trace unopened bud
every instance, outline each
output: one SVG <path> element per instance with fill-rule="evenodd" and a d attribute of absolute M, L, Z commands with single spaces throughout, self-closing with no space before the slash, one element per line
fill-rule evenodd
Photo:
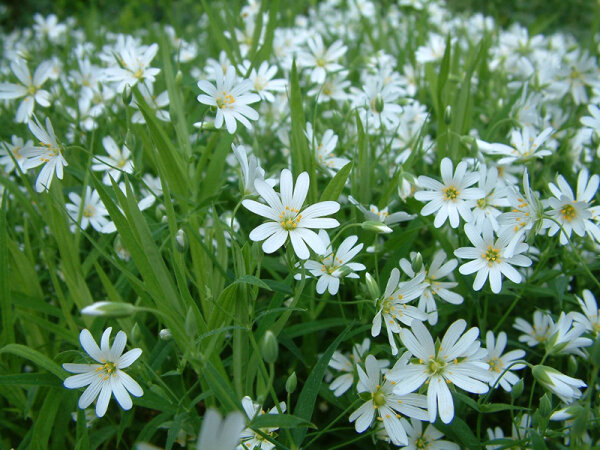
<path fill-rule="evenodd" d="M 137 322 L 136 322 L 131 329 L 131 337 L 132 343 L 134 343 L 139 342 L 142 336 L 142 334 L 139 326 Z"/>
<path fill-rule="evenodd" d="M 416 273 L 419 273 L 423 268 L 423 261 L 422 256 L 420 252 L 416 252 L 412 258 L 411 266 L 412 270 Z"/>
<path fill-rule="evenodd" d="M 371 299 L 378 299 L 380 296 L 380 292 L 379 287 L 375 279 L 367 272 L 365 275 L 365 279 L 368 292 L 371 297 Z"/>
<path fill-rule="evenodd" d="M 524 388 L 524 383 L 523 379 L 519 379 L 518 382 L 513 385 L 511 392 L 511 397 L 515 400 L 519 398 L 523 392 Z"/>
<path fill-rule="evenodd" d="M 117 235 L 117 236 L 114 241 L 114 249 L 116 253 L 119 258 L 127 262 L 130 258 L 130 253 L 124 245 L 123 246 L 122 240 L 120 235 Z"/>
<path fill-rule="evenodd" d="M 183 80 L 183 75 L 181 71 L 182 70 L 178 70 L 175 77 L 175 81 L 177 85 L 181 85 Z"/>
<path fill-rule="evenodd" d="M 600 336 L 598 336 L 595 341 L 590 351 L 590 361 L 595 368 L 600 367 Z"/>
<path fill-rule="evenodd" d="M 540 400 L 540 403 L 538 411 L 543 418 L 549 418 L 552 411 L 552 404 L 550 396 L 548 393 L 545 393 Z"/>
<path fill-rule="evenodd" d="M 393 230 L 382 222 L 374 221 L 366 221 L 361 224 L 362 228 L 366 230 L 373 231 L 377 233 L 391 233 Z"/>
<path fill-rule="evenodd" d="M 375 99 L 374 104 L 374 110 L 378 113 L 382 113 L 384 109 L 385 105 L 383 98 L 381 95 L 382 94 L 378 94 Z"/>
<path fill-rule="evenodd" d="M 574 374 L 576 373 L 578 368 L 578 364 L 577 360 L 574 355 L 570 355 L 568 359 L 568 374 Z"/>
<path fill-rule="evenodd" d="M 297 384 L 297 377 L 295 371 L 288 377 L 286 381 L 285 388 L 287 393 L 291 394 L 296 390 Z"/>
<path fill-rule="evenodd" d="M 126 134 L 124 143 L 127 148 L 130 149 L 130 150 L 135 148 L 135 137 L 133 133 L 128 129 Z"/>
<path fill-rule="evenodd" d="M 130 104 L 132 100 L 132 92 L 131 87 L 127 84 L 126 84 L 123 90 L 122 95 L 122 99 L 124 103 L 126 106 Z"/>
<path fill-rule="evenodd" d="M 176 244 L 176 248 L 179 252 L 184 253 L 186 252 L 189 246 L 188 240 L 185 232 L 183 229 L 179 229 L 176 234 L 175 239 Z"/>
<path fill-rule="evenodd" d="M 271 330 L 267 330 L 264 335 L 261 341 L 260 347 L 263 358 L 265 362 L 269 363 L 273 363 L 277 360 L 278 356 L 278 344 L 277 339 L 275 335 Z"/>
<path fill-rule="evenodd" d="M 172 332 L 168 329 L 164 328 L 166 329 L 161 329 L 159 333 L 159 336 L 161 340 L 167 341 L 172 339 Z"/>
<path fill-rule="evenodd" d="M 132 315 L 136 309 L 134 305 L 128 303 L 104 301 L 96 302 L 91 305 L 87 306 L 82 309 L 81 313 L 85 315 L 108 317 L 126 317 Z"/>
<path fill-rule="evenodd" d="M 444 113 L 444 121 L 446 125 L 450 125 L 452 121 L 452 109 L 451 105 L 448 105 L 445 110 Z"/>
<path fill-rule="evenodd" d="M 164 205 L 160 204 L 158 204 L 155 209 L 155 216 L 156 220 L 162 220 L 163 217 L 165 217 L 166 211 L 166 209 Z"/>

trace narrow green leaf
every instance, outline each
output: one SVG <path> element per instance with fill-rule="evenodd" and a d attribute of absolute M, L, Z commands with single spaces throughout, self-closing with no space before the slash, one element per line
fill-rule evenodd
<path fill-rule="evenodd" d="M 248 284 L 260 287 L 269 291 L 273 291 L 269 285 L 262 280 L 254 276 L 250 275 L 245 275 L 243 276 L 238 278 L 233 282 L 235 283 L 244 284 Z"/>
<path fill-rule="evenodd" d="M 349 176 L 353 166 L 353 162 L 350 162 L 341 168 L 335 176 L 334 176 L 326 187 L 321 196 L 320 201 L 325 201 L 330 200 L 337 201 L 344 188 Z"/>
<path fill-rule="evenodd" d="M 344 331 L 342 331 L 334 341 L 327 349 L 319 359 L 310 373 L 301 391 L 295 408 L 294 415 L 307 421 L 311 420 L 318 393 L 326 370 L 330 360 L 334 352 L 350 331 L 353 325 L 348 325 Z M 295 443 L 298 447 L 302 444 L 308 428 L 302 427 L 296 429 L 292 432 Z"/>
<path fill-rule="evenodd" d="M 315 426 L 305 419 L 289 414 L 263 414 L 256 417 L 250 424 L 251 427 L 259 429 L 262 428 L 273 428 L 277 427 L 282 428 L 294 428 L 300 426 L 317 428 Z"/>
<path fill-rule="evenodd" d="M 61 380 L 65 378 L 65 373 L 58 364 L 43 354 L 24 345 L 18 344 L 9 344 L 0 349 L 0 353 L 7 353 L 24 358 L 30 361 L 53 374 L 60 378 Z"/>
<path fill-rule="evenodd" d="M 13 323 L 13 312 L 10 295 L 8 277 L 9 277 L 8 254 L 8 239 L 6 213 L 6 202 L 8 195 L 2 195 L 2 204 L 0 210 L 0 299 L 0 311 L 2 311 L 2 343 L 6 344 L 15 342 Z"/>
<path fill-rule="evenodd" d="M 312 157 L 304 131 L 306 124 L 304 111 L 299 83 L 297 67 L 294 60 L 290 76 L 290 98 L 291 120 L 291 132 L 290 141 L 292 160 L 292 172 L 296 178 L 301 172 L 308 171 L 310 176 L 311 187 L 316 189 L 314 169 L 312 162 Z"/>
<path fill-rule="evenodd" d="M 438 420 L 434 426 L 444 433 L 451 441 L 462 444 L 462 448 L 475 449 L 481 449 L 481 444 L 473 432 L 470 426 L 460 418 L 455 416 L 450 424 L 445 424 Z"/>
<path fill-rule="evenodd" d="M 30 386 L 32 385 L 58 387 L 62 386 L 61 381 L 54 375 L 46 373 L 20 373 L 18 374 L 12 374 L 0 375 L 0 385 Z"/>
<path fill-rule="evenodd" d="M 32 441 L 32 445 L 30 448 L 43 450 L 48 448 L 48 440 L 53 429 L 57 413 L 61 402 L 61 398 L 64 392 L 63 390 L 54 389 L 50 389 L 46 396 L 38 415 L 37 420 L 34 419 Z"/>

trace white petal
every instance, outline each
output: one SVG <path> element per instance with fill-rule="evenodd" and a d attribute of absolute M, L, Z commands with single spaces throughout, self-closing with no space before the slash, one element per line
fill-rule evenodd
<path fill-rule="evenodd" d="M 99 417 L 103 417 L 106 412 L 112 393 L 111 384 L 109 380 L 107 380 L 102 383 L 102 388 L 98 397 L 98 400 L 96 404 L 96 415 Z"/>
<path fill-rule="evenodd" d="M 118 369 L 117 370 L 117 376 L 120 382 L 127 391 L 132 395 L 136 397 L 141 397 L 143 394 L 143 390 L 137 382 L 130 376 L 126 373 Z"/>
<path fill-rule="evenodd" d="M 132 406 L 132 402 L 131 398 L 117 376 L 113 376 L 110 381 L 111 383 L 111 388 L 115 398 L 121 407 L 125 410 L 129 410 Z"/>
<path fill-rule="evenodd" d="M 129 351 L 124 354 L 117 360 L 116 365 L 118 369 L 123 369 L 128 367 L 136 361 L 142 353 L 142 351 L 140 348 L 136 348 Z"/>
<path fill-rule="evenodd" d="M 103 362 L 104 356 L 88 329 L 83 329 L 80 334 L 80 342 L 83 348 L 92 358 L 98 362 Z"/>
<path fill-rule="evenodd" d="M 80 398 L 78 404 L 79 408 L 84 409 L 88 407 L 97 397 L 103 385 L 101 376 L 97 376 L 96 378 L 84 392 Z"/>

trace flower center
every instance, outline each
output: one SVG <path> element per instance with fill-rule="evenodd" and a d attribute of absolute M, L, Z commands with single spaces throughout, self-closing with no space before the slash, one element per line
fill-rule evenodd
<path fill-rule="evenodd" d="M 324 58 L 320 57 L 316 59 L 316 65 L 319 67 L 324 67 L 326 64 L 326 60 Z"/>
<path fill-rule="evenodd" d="M 34 95 L 37 91 L 37 87 L 32 85 L 28 87 L 28 94 L 30 95 Z"/>
<path fill-rule="evenodd" d="M 487 206 L 487 200 L 486 198 L 482 198 L 477 200 L 477 207 L 481 209 L 485 209 Z"/>
<path fill-rule="evenodd" d="M 224 91 L 223 91 L 222 95 L 218 97 L 217 97 L 216 101 L 217 107 L 221 109 L 225 109 L 227 108 L 232 109 L 235 102 L 235 100 L 233 96 Z"/>
<path fill-rule="evenodd" d="M 104 379 L 104 380 L 108 380 L 111 375 L 116 377 L 116 369 L 117 371 L 116 365 L 114 362 L 109 361 L 105 363 L 101 366 L 97 368 L 96 367 L 96 372 L 98 372 L 98 376 Z"/>
<path fill-rule="evenodd" d="M 283 210 L 279 217 L 281 226 L 287 231 L 290 231 L 296 229 L 298 224 L 302 217 L 298 209 L 291 208 L 288 206 L 286 206 L 284 212 Z"/>
<path fill-rule="evenodd" d="M 327 96 L 330 96 L 333 92 L 333 88 L 330 82 L 325 82 L 322 89 L 322 93 Z"/>
<path fill-rule="evenodd" d="M 141 79 L 143 75 L 143 71 L 144 70 L 140 69 L 135 72 L 134 77 L 138 79 Z"/>
<path fill-rule="evenodd" d="M 419 434 L 415 442 L 415 444 L 416 448 L 421 449 L 428 449 L 431 447 L 427 438 L 424 434 Z"/>
<path fill-rule="evenodd" d="M 442 373 L 444 368 L 446 367 L 447 363 L 439 358 L 433 358 L 428 362 L 427 367 L 427 369 L 430 375 L 433 375 Z"/>
<path fill-rule="evenodd" d="M 490 369 L 488 370 L 499 373 L 502 371 L 503 365 L 502 361 L 498 358 L 497 357 L 493 357 L 488 360 L 488 365 L 489 363 Z"/>
<path fill-rule="evenodd" d="M 126 159 L 120 159 L 118 162 L 117 166 L 120 168 L 124 167 L 126 164 L 127 163 Z"/>
<path fill-rule="evenodd" d="M 488 260 L 488 263 L 490 267 L 491 267 L 493 263 L 499 263 L 500 261 L 500 250 L 494 248 L 490 245 L 487 250 L 483 257 Z"/>
<path fill-rule="evenodd" d="M 378 407 L 384 406 L 386 403 L 385 395 L 382 391 L 378 389 L 373 395 L 373 400 L 374 404 Z"/>
<path fill-rule="evenodd" d="M 266 81 L 263 77 L 259 76 L 257 76 L 254 82 L 254 87 L 256 91 L 261 91 L 265 88 L 266 82 Z"/>
<path fill-rule="evenodd" d="M 16 159 L 21 159 L 22 157 L 22 155 L 20 153 L 21 147 L 14 147 L 12 150 L 13 155 L 15 158 Z"/>
<path fill-rule="evenodd" d="M 447 202 L 448 201 L 450 200 L 455 201 L 459 193 L 458 192 L 456 188 L 452 186 L 450 186 L 444 189 L 443 188 L 444 198 Z"/>
<path fill-rule="evenodd" d="M 83 211 L 83 216 L 87 218 L 93 217 L 96 213 L 96 208 L 92 205 L 86 205 Z"/>
<path fill-rule="evenodd" d="M 564 220 L 569 222 L 573 220 L 576 217 L 577 213 L 576 209 L 570 204 L 566 204 L 561 208 L 560 212 L 563 219 Z"/>

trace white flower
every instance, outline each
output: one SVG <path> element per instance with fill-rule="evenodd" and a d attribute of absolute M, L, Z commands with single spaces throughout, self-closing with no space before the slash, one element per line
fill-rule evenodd
<path fill-rule="evenodd" d="M 571 188 L 562 175 L 557 176 L 557 186 L 553 183 L 549 183 L 549 188 L 555 198 L 546 199 L 547 205 L 552 209 L 548 212 L 558 223 L 550 222 L 548 236 L 554 236 L 560 229 L 560 243 L 565 246 L 573 231 L 580 236 L 587 234 L 593 239 L 600 243 L 600 227 L 591 220 L 596 220 L 600 213 L 600 206 L 590 206 L 600 183 L 600 178 L 597 174 L 590 177 L 587 169 L 583 168 L 579 173 L 577 185 L 577 194 L 575 198 Z"/>
<path fill-rule="evenodd" d="M 361 367 L 357 366 L 359 381 L 357 388 L 359 393 L 365 392 L 370 394 L 371 398 L 350 415 L 349 420 L 355 422 L 355 428 L 358 433 L 364 432 L 371 424 L 377 411 L 377 419 L 382 421 L 386 431 L 392 442 L 396 445 L 406 445 L 408 441 L 406 433 L 400 421 L 401 414 L 423 420 L 427 418 L 426 406 L 427 404 L 424 395 L 414 394 L 398 395 L 393 392 L 396 382 L 388 380 L 385 375 L 382 382 L 380 363 L 370 354 L 365 361 L 366 373 Z M 409 355 L 405 353 L 392 370 L 405 364 Z"/>
<path fill-rule="evenodd" d="M 393 213 L 388 213 L 389 207 L 387 206 L 381 210 L 375 205 L 370 205 L 369 209 L 366 208 L 350 195 L 348 199 L 353 205 L 357 206 L 360 211 L 364 214 L 367 221 L 380 222 L 385 225 L 392 225 L 401 222 L 408 221 L 414 219 L 416 215 L 400 211 Z M 391 233 L 393 230 L 387 226 L 385 232 Z"/>
<path fill-rule="evenodd" d="M 120 150 L 113 138 L 110 136 L 105 136 L 102 141 L 104 147 L 109 156 L 97 156 L 94 158 L 98 161 L 91 165 L 91 170 L 96 171 L 104 171 L 103 183 L 110 186 L 111 184 L 111 176 L 115 182 L 120 179 L 122 172 L 128 173 L 132 173 L 134 169 L 133 163 L 130 158 L 131 152 L 125 144 Z"/>
<path fill-rule="evenodd" d="M 521 283 L 522 275 L 512 266 L 529 267 L 532 263 L 531 259 L 521 254 L 528 249 L 528 244 L 520 243 L 516 245 L 513 253 L 510 257 L 505 254 L 509 242 L 505 236 L 494 239 L 492 228 L 484 227 L 483 234 L 469 223 L 464 226 L 465 233 L 474 247 L 462 247 L 453 252 L 458 258 L 473 259 L 459 267 L 459 271 L 463 276 L 477 272 L 472 288 L 477 291 L 481 289 L 489 276 L 490 285 L 492 292 L 499 293 L 502 286 L 502 274 L 515 283 Z"/>
<path fill-rule="evenodd" d="M 510 392 L 514 384 L 520 379 L 510 371 L 515 370 L 519 370 L 527 367 L 523 364 L 515 364 L 508 369 L 514 361 L 524 358 L 526 352 L 520 349 L 514 350 L 502 355 L 507 343 L 507 336 L 505 332 L 500 332 L 496 341 L 492 331 L 488 331 L 486 335 L 486 349 L 488 353 L 486 360 L 489 366 L 489 386 L 494 387 L 502 386 L 505 391 Z"/>
<path fill-rule="evenodd" d="M 343 373 L 336 377 L 331 383 L 329 387 L 333 392 L 334 396 L 338 397 L 344 394 L 354 383 L 354 375 L 357 365 L 362 362 L 370 347 L 370 342 L 369 338 L 365 338 L 362 343 L 353 345 L 352 350 L 352 354 L 348 355 L 336 350 L 328 364 L 328 366 Z M 381 368 L 386 368 L 390 363 L 386 360 L 377 360 Z"/>
<path fill-rule="evenodd" d="M 322 37 L 318 33 L 306 41 L 310 52 L 303 52 L 298 57 L 298 63 L 304 67 L 312 68 L 310 80 L 315 83 L 322 84 L 325 80 L 327 73 L 336 72 L 344 68 L 336 62 L 345 54 L 347 48 L 341 40 L 334 42 L 329 48 L 325 47 Z"/>
<path fill-rule="evenodd" d="M 403 418 L 401 420 L 403 426 L 406 431 L 408 439 L 408 443 L 405 447 L 401 447 L 401 450 L 419 450 L 423 449 L 432 450 L 457 450 L 461 449 L 458 445 L 449 441 L 440 439 L 445 435 L 431 424 L 428 424 L 423 432 L 423 422 L 415 419 L 410 419 L 410 422 Z"/>
<path fill-rule="evenodd" d="M 123 410 L 129 410 L 132 406 L 132 401 L 129 394 L 138 397 L 143 396 L 143 391 L 139 384 L 123 371 L 137 360 L 142 353 L 142 349 L 136 348 L 122 354 L 126 344 L 127 336 L 123 331 L 118 331 L 111 348 L 109 341 L 112 328 L 109 327 L 103 332 L 100 349 L 88 329 L 81 330 L 80 341 L 83 349 L 99 364 L 80 364 L 66 363 L 62 365 L 66 371 L 77 374 L 64 379 L 64 386 L 70 389 L 76 389 L 88 386 L 80 398 L 78 405 L 80 409 L 85 409 L 98 397 L 96 408 L 96 415 L 101 418 L 106 412 L 112 393 Z"/>
<path fill-rule="evenodd" d="M 424 266 L 416 273 L 411 264 L 417 260 L 417 253 L 413 252 L 410 253 L 411 263 L 406 259 L 402 258 L 399 263 L 400 267 L 406 275 L 414 279 L 419 273 L 424 272 L 425 276 L 424 282 L 425 286 L 423 292 L 419 298 L 418 308 L 427 314 L 429 324 L 435 325 L 438 319 L 437 306 L 435 300 L 435 296 L 455 305 L 462 304 L 464 299 L 461 295 L 451 291 L 448 289 L 456 287 L 459 283 L 452 281 L 439 281 L 443 278 L 451 274 L 459 263 L 455 258 L 444 263 L 447 254 L 442 250 L 438 250 L 434 255 L 432 262 L 428 270 Z"/>
<path fill-rule="evenodd" d="M 23 172 L 27 171 L 23 167 L 26 160 L 22 153 L 34 148 L 32 141 L 30 140 L 24 143 L 23 139 L 13 134 L 11 138 L 11 143 L 7 142 L 0 142 L 0 165 L 3 166 L 6 173 L 12 172 L 15 168 L 15 160 Z"/>
<path fill-rule="evenodd" d="M 255 180 L 264 180 L 265 171 L 262 168 L 257 158 L 252 153 L 249 157 L 245 146 L 232 144 L 232 148 L 235 156 L 239 163 L 242 174 L 241 183 L 243 187 L 243 195 L 252 195 L 257 194 L 254 184 Z M 270 179 L 265 181 L 271 186 L 275 186 L 275 180 Z"/>
<path fill-rule="evenodd" d="M 201 103 L 216 107 L 216 116 L 214 124 L 216 128 L 221 128 L 224 122 L 225 122 L 228 133 L 232 134 L 237 130 L 236 120 L 241 122 L 246 128 L 251 129 L 251 125 L 249 120 L 257 120 L 259 117 L 258 113 L 247 105 L 257 102 L 260 98 L 257 94 L 249 93 L 252 88 L 252 81 L 248 80 L 238 81 L 236 76 L 234 67 L 228 66 L 225 76 L 219 71 L 215 71 L 216 81 L 216 87 L 206 80 L 200 80 L 197 85 L 205 94 L 198 95 L 197 100 Z"/>
<path fill-rule="evenodd" d="M 588 110 L 591 115 L 589 116 L 585 116 L 580 119 L 581 124 L 589 128 L 592 133 L 596 133 L 600 137 L 600 109 L 598 106 L 591 104 L 588 105 Z"/>
<path fill-rule="evenodd" d="M 451 422 L 454 416 L 454 406 L 452 396 L 448 386 L 451 383 L 468 392 L 480 394 L 488 392 L 488 366 L 483 360 L 486 352 L 480 348 L 480 344 L 477 340 L 479 329 L 475 327 L 471 328 L 463 335 L 466 325 L 465 320 L 459 319 L 448 328 L 439 346 L 436 346 L 427 328 L 420 321 L 413 321 L 411 326 L 412 330 L 404 329 L 400 332 L 400 337 L 407 350 L 418 359 L 418 363 L 411 363 L 405 366 L 391 370 L 386 376 L 389 380 L 398 382 L 395 387 L 394 393 L 401 395 L 417 390 L 420 386 L 427 382 L 427 392 L 429 420 L 432 424 L 436 420 L 438 409 L 440 418 L 445 423 Z"/>
<path fill-rule="evenodd" d="M 332 174 L 333 174 L 351 161 L 345 158 L 338 157 L 333 153 L 338 141 L 338 136 L 330 129 L 326 130 L 319 142 L 314 135 L 312 125 L 311 123 L 307 123 L 305 134 L 312 146 L 314 143 L 314 152 L 318 165 Z"/>
<path fill-rule="evenodd" d="M 13 99 L 25 97 L 18 108 L 15 119 L 17 122 L 26 123 L 30 120 L 33 114 L 35 102 L 41 106 L 46 107 L 50 106 L 50 95 L 48 91 L 41 89 L 42 86 L 49 77 L 52 69 L 52 63 L 49 61 L 45 61 L 40 64 L 34 73 L 33 79 L 25 61 L 19 58 L 15 60 L 11 63 L 11 70 L 22 84 L 6 83 L 0 83 L 0 99 Z"/>
<path fill-rule="evenodd" d="M 246 198 L 242 203 L 248 210 L 271 220 L 253 229 L 249 236 L 252 241 L 264 241 L 262 246 L 264 253 L 272 253 L 281 247 L 289 237 L 296 254 L 300 259 L 307 259 L 310 255 L 307 244 L 318 254 L 324 254 L 327 250 L 319 238 L 310 228 L 318 228 L 327 229 L 339 226 L 339 222 L 332 218 L 325 218 L 321 216 L 336 213 L 340 207 L 338 203 L 333 201 L 318 202 L 302 210 L 309 186 L 309 176 L 307 172 L 302 173 L 297 177 L 295 190 L 291 172 L 287 168 L 281 171 L 280 182 L 280 194 L 276 193 L 272 187 L 260 179 L 255 180 L 255 188 L 267 205 Z"/>
<path fill-rule="evenodd" d="M 275 97 L 272 92 L 283 92 L 286 90 L 287 82 L 285 79 L 272 79 L 276 74 L 278 69 L 277 66 L 269 66 L 268 61 L 263 61 L 258 69 L 253 68 L 249 76 L 249 79 L 252 83 L 253 89 L 260 97 L 264 101 L 271 103 L 275 101 Z M 240 73 L 247 73 L 251 64 L 250 61 L 245 60 L 240 67 Z"/>
<path fill-rule="evenodd" d="M 196 450 L 231 450 L 235 449 L 239 441 L 239 436 L 245 425 L 245 420 L 243 414 L 238 411 L 230 412 L 223 420 L 219 412 L 213 408 L 209 408 L 206 412 L 204 416 L 201 429 L 196 446 Z"/>
<path fill-rule="evenodd" d="M 586 289 L 582 292 L 583 300 L 576 296 L 583 313 L 575 312 L 570 313 L 572 316 L 575 323 L 580 325 L 595 336 L 597 336 L 600 332 L 600 311 L 595 298 L 592 292 Z"/>
<path fill-rule="evenodd" d="M 235 447 L 239 450 L 254 450 L 257 446 L 261 450 L 269 450 L 274 449 L 275 445 L 250 428 L 246 428 L 238 435 L 242 442 L 243 443 Z M 242 400 L 242 406 L 249 420 L 252 420 L 256 417 L 265 414 L 260 405 L 252 401 L 250 397 L 246 396 Z M 264 434 L 272 436 L 274 432 L 278 430 L 276 426 L 275 428 L 264 428 L 260 429 Z M 283 402 L 279 402 L 279 409 L 282 413 L 286 413 L 286 404 Z M 277 407 L 273 407 L 267 414 L 279 414 Z"/>
<path fill-rule="evenodd" d="M 95 190 L 86 189 L 83 204 L 80 196 L 74 192 L 69 193 L 69 198 L 72 203 L 67 203 L 65 206 L 70 219 L 76 224 L 81 214 L 81 221 L 79 225 L 83 230 L 87 229 L 89 223 L 97 232 L 103 232 L 103 228 L 110 222 L 107 218 L 108 212 L 104 206 L 97 191 Z"/>
<path fill-rule="evenodd" d="M 578 322 L 573 323 L 574 319 L 573 313 L 567 314 L 561 312 L 558 321 L 551 326 L 550 337 L 546 343 L 547 352 L 550 354 L 575 354 L 585 358 L 585 354 L 580 347 L 592 346 L 592 339 L 580 337 L 587 330 Z"/>
<path fill-rule="evenodd" d="M 551 136 L 554 130 L 550 127 L 545 129 L 536 137 L 537 131 L 533 128 L 524 126 L 522 130 L 516 129 L 511 130 L 510 139 L 512 146 L 499 143 L 488 143 L 478 139 L 477 142 L 478 148 L 483 152 L 492 155 L 496 155 L 503 156 L 498 160 L 498 164 L 504 164 L 513 163 L 517 161 L 528 161 L 534 158 L 540 158 L 551 155 L 552 151 L 543 149 L 544 144 Z"/>
<path fill-rule="evenodd" d="M 36 191 L 41 192 L 49 189 L 55 172 L 59 179 L 63 179 L 63 167 L 69 165 L 62 154 L 62 147 L 58 144 L 55 133 L 49 118 L 46 118 L 46 128 L 45 130 L 35 117 L 35 121 L 29 121 L 29 129 L 39 140 L 42 147 L 33 147 L 23 151 L 23 155 L 27 160 L 22 164 L 25 169 L 32 168 L 44 164 L 36 180 Z"/>
<path fill-rule="evenodd" d="M 360 278 L 354 271 L 360 271 L 366 268 L 363 264 L 350 262 L 360 251 L 363 247 L 362 243 L 355 245 L 358 239 L 358 236 L 349 236 L 341 243 L 338 249 L 334 252 L 328 235 L 324 230 L 320 230 L 318 236 L 326 250 L 323 256 L 320 257 L 319 261 L 309 260 L 303 263 L 303 268 L 309 271 L 309 275 L 318 279 L 316 286 L 316 290 L 318 294 L 323 294 L 327 289 L 331 295 L 337 294 L 340 282 L 340 278 L 346 277 L 353 278 Z M 295 280 L 300 280 L 302 276 L 301 272 L 294 275 Z"/>
<path fill-rule="evenodd" d="M 360 118 L 366 130 L 367 129 L 378 129 L 383 127 L 391 131 L 396 129 L 399 125 L 402 108 L 397 102 L 400 96 L 404 92 L 392 84 L 383 85 L 379 77 L 373 76 L 366 79 L 362 89 L 351 88 L 353 95 L 353 105 L 359 109 Z"/>
<path fill-rule="evenodd" d="M 160 71 L 160 69 L 149 67 L 159 48 L 156 43 L 149 46 L 139 46 L 132 40 L 128 40 L 126 44 L 119 50 L 116 56 L 121 67 L 116 66 L 105 69 L 104 74 L 106 81 L 117 83 L 116 91 L 123 92 L 126 86 L 134 87 L 138 81 L 144 81 L 147 87 L 151 85 L 155 82 L 155 77 Z"/>
<path fill-rule="evenodd" d="M 467 223 L 472 220 L 471 209 L 476 205 L 475 201 L 484 196 L 484 192 L 478 188 L 468 188 L 478 181 L 479 174 L 467 172 L 467 164 L 464 160 L 458 164 L 454 173 L 452 161 L 446 157 L 441 162 L 440 168 L 443 183 L 426 176 L 419 176 L 417 180 L 419 186 L 428 190 L 417 191 L 414 196 L 417 200 L 429 203 L 422 208 L 421 214 L 425 216 L 436 213 L 434 224 L 436 228 L 442 227 L 448 217 L 452 228 L 457 228 L 459 224 L 459 213 Z"/>
<path fill-rule="evenodd" d="M 425 275 L 424 273 L 419 274 L 411 280 L 400 283 L 400 271 L 395 267 L 391 273 L 383 295 L 379 298 L 375 300 L 377 312 L 374 317 L 371 331 L 371 335 L 375 337 L 379 335 L 382 323 L 386 326 L 389 342 L 393 355 L 397 355 L 398 351 L 393 333 L 401 333 L 400 321 L 407 326 L 417 321 L 422 321 L 426 320 L 427 316 L 424 312 L 413 306 L 406 305 L 406 303 L 420 296 L 426 286 L 423 282 Z"/>
<path fill-rule="evenodd" d="M 522 318 L 517 318 L 515 321 L 514 328 L 525 333 L 519 336 L 518 340 L 525 343 L 531 347 L 534 347 L 541 343 L 545 343 L 548 339 L 554 326 L 552 319 L 548 314 L 539 310 L 536 310 L 533 315 L 533 325 L 532 325 Z"/>
<path fill-rule="evenodd" d="M 565 375 L 553 368 L 546 366 L 538 365 L 533 368 L 532 372 L 534 376 L 542 385 L 560 398 L 565 403 L 569 404 L 580 398 L 582 394 L 579 388 L 588 387 L 582 380 Z"/>
<path fill-rule="evenodd" d="M 497 207 L 503 207 L 510 206 L 507 197 L 507 188 L 498 187 L 498 170 L 495 166 L 488 169 L 485 165 L 481 165 L 479 173 L 479 179 L 478 186 L 484 193 L 484 197 L 478 199 L 472 212 L 473 216 L 473 223 L 477 229 L 481 229 L 487 221 L 494 231 L 497 233 L 500 227 L 496 218 L 502 213 Z"/>

